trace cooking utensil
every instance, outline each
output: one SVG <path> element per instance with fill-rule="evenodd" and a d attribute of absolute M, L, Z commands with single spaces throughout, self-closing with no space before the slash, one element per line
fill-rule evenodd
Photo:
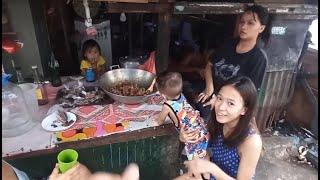
<path fill-rule="evenodd" d="M 114 86 L 121 82 L 128 81 L 128 82 L 137 83 L 138 86 L 146 89 L 150 86 L 152 82 L 155 77 L 155 75 L 147 71 L 142 70 L 138 69 L 128 69 L 120 68 L 122 69 L 117 69 L 109 71 L 105 73 L 100 77 L 99 81 L 99 85 L 110 97 L 116 101 L 118 101 L 127 104 L 136 104 L 141 103 L 145 101 L 151 96 L 155 94 L 155 92 L 152 93 L 148 95 L 140 96 L 123 96 L 115 94 L 110 92 L 109 89 Z"/>
<path fill-rule="evenodd" d="M 144 63 L 145 61 L 148 57 L 148 55 L 142 55 L 140 56 L 129 56 L 121 57 L 119 58 L 120 66 L 123 68 L 129 68 L 138 69 L 138 66 Z"/>

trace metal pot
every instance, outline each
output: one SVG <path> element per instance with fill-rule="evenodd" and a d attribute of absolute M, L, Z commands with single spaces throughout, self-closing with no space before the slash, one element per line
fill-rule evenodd
<path fill-rule="evenodd" d="M 146 55 L 142 55 L 144 56 L 130 56 L 120 57 L 119 60 L 120 66 L 121 68 L 125 68 L 138 69 L 138 66 L 144 63 L 144 61 L 149 57 Z"/>
<path fill-rule="evenodd" d="M 147 71 L 142 70 L 138 69 L 125 69 L 121 68 L 123 69 L 117 69 L 109 71 L 105 73 L 100 77 L 99 81 L 99 85 L 110 97 L 116 101 L 121 102 L 127 104 L 136 104 L 141 103 L 145 101 L 151 96 L 155 94 L 155 91 L 151 94 L 143 96 L 123 96 L 112 93 L 107 89 L 109 89 L 117 84 L 121 82 L 127 81 L 135 83 L 137 83 L 139 87 L 143 87 L 147 89 L 151 84 L 152 83 L 154 78 L 155 78 L 155 75 Z"/>

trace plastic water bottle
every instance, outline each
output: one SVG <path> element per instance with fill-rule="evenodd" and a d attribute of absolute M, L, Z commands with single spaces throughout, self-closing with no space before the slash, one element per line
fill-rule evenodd
<path fill-rule="evenodd" d="M 86 81 L 91 82 L 95 81 L 95 74 L 92 68 L 91 67 L 87 69 L 86 74 Z"/>

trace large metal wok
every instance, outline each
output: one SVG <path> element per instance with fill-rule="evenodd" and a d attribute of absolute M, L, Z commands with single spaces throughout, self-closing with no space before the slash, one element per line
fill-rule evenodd
<path fill-rule="evenodd" d="M 121 82 L 127 81 L 135 83 L 137 83 L 139 87 L 143 87 L 147 89 L 151 84 L 153 80 L 155 77 L 155 75 L 147 71 L 142 70 L 138 69 L 126 69 L 120 68 L 122 69 L 117 69 L 109 71 L 105 73 L 100 77 L 99 81 L 99 85 L 110 97 L 116 101 L 118 101 L 127 104 L 137 104 L 145 101 L 151 96 L 155 94 L 155 92 L 152 93 L 148 95 L 142 96 L 123 96 L 115 94 L 110 92 L 109 89 L 110 88 L 116 85 Z"/>

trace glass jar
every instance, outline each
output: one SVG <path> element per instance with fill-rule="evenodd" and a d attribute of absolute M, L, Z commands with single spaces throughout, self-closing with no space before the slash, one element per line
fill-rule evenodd
<path fill-rule="evenodd" d="M 28 107 L 31 114 L 32 120 L 36 122 L 39 122 L 41 119 L 39 117 L 38 113 L 39 107 L 37 98 L 36 93 L 36 91 L 37 85 L 33 83 L 24 83 L 17 85 L 21 88 L 26 101 L 26 103 Z"/>
<path fill-rule="evenodd" d="M 37 124 L 32 121 L 31 113 L 28 108 L 22 91 L 20 87 L 10 82 L 9 81 L 10 75 L 2 74 L 2 137 L 11 137 L 18 136 L 27 132 L 33 128 Z"/>

